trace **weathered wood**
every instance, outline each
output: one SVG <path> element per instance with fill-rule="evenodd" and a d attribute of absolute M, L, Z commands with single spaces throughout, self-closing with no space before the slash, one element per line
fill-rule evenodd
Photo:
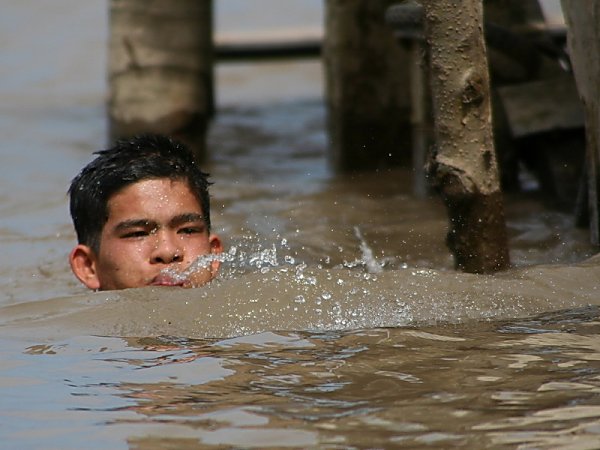
<path fill-rule="evenodd" d="M 492 99 L 494 135 L 494 143 L 502 175 L 503 187 L 514 188 L 518 187 L 519 157 L 513 136 L 509 132 L 509 127 L 497 88 L 509 82 L 509 87 L 520 88 L 515 82 L 529 81 L 538 74 L 542 65 L 542 53 L 538 45 L 542 40 L 543 32 L 537 32 L 532 36 L 532 30 L 540 30 L 543 19 L 542 12 L 537 0 L 487 0 L 484 4 L 484 15 L 486 19 L 483 31 L 487 47 L 490 74 L 495 75 L 495 85 L 496 89 L 492 89 Z M 420 95 L 420 80 L 428 75 L 426 70 L 420 70 L 412 64 L 414 69 L 411 73 L 411 106 L 413 129 L 413 165 L 415 177 L 414 193 L 420 196 L 424 194 L 424 179 L 421 173 L 423 148 L 429 148 L 430 135 L 422 125 L 428 125 L 428 115 L 423 113 L 429 106 L 429 89 L 426 96 Z M 413 62 L 424 58 L 428 47 L 420 45 L 423 38 L 423 6 L 415 0 L 406 0 L 390 7 L 386 12 L 386 20 L 393 28 L 396 36 L 401 43 L 411 48 Z M 544 40 L 544 51 L 549 49 Z M 541 99 L 549 97 L 545 94 Z"/>
<path fill-rule="evenodd" d="M 600 49 L 600 30 L 598 26 L 600 19 L 600 0 L 561 0 L 564 13 L 568 28 L 568 43 L 578 91 L 584 105 L 586 129 L 586 156 L 587 192 L 591 242 L 595 245 L 600 245 L 600 106 L 599 102 L 600 94 L 600 63 L 598 56 Z"/>
<path fill-rule="evenodd" d="M 384 15 L 390 0 L 326 0 L 326 33 L 323 48 L 330 141 L 331 162 L 336 169 L 347 170 L 373 169 L 398 164 L 407 164 L 410 160 L 410 142 L 408 52 L 396 43 L 392 30 L 385 24 Z"/>
<path fill-rule="evenodd" d="M 165 133 L 189 143 L 199 161 L 205 158 L 205 143 L 207 126 L 214 109 L 213 83 L 212 24 L 212 0 L 172 0 L 168 2 L 157 0 L 110 0 L 110 33 L 108 78 L 110 94 L 108 105 L 111 138 L 124 137 L 146 132 Z"/>
<path fill-rule="evenodd" d="M 430 69 L 434 119 L 435 149 L 430 166 L 430 173 L 446 204 L 449 216 L 448 244 L 454 255 L 456 267 L 467 272 L 487 273 L 505 269 L 510 265 L 502 195 L 493 141 L 488 70 L 485 45 L 483 37 L 482 0 L 430 0 L 424 2 L 426 35 L 430 48 Z"/>
<path fill-rule="evenodd" d="M 560 48 L 550 35 L 539 0 L 484 0 L 485 31 L 490 75 L 492 82 L 492 100 L 494 131 L 494 143 L 501 174 L 501 186 L 507 192 L 518 192 L 524 187 L 520 173 L 524 165 L 535 174 L 541 190 L 545 195 L 554 200 L 555 189 L 546 189 L 556 184 L 554 177 L 548 170 L 551 165 L 548 153 L 541 151 L 532 157 L 534 151 L 523 151 L 523 141 L 518 140 L 549 124 L 540 124 L 533 127 L 526 124 L 519 108 L 524 103 L 530 105 L 539 103 L 540 109 L 544 108 L 544 100 L 549 99 L 554 95 L 550 90 L 540 97 L 526 96 L 515 109 L 511 107 L 504 92 L 526 91 L 525 84 L 564 75 L 564 71 L 558 62 Z M 517 100 L 518 94 L 510 98 Z M 532 142 L 540 142 L 532 137 Z"/>
<path fill-rule="evenodd" d="M 530 82 L 504 86 L 499 88 L 500 97 L 507 116 L 512 136 L 516 138 L 555 130 L 582 129 L 584 125 L 584 113 L 573 78 L 568 74 L 563 74 L 562 76 L 538 80 Z"/>

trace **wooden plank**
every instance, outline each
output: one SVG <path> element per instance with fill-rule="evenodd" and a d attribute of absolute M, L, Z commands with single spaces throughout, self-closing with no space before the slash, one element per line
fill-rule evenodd
<path fill-rule="evenodd" d="M 574 80 L 569 74 L 560 77 L 532 82 L 506 86 L 499 88 L 500 97 L 507 116 L 512 136 L 518 138 L 534 134 L 557 130 L 583 128 L 585 120 L 584 112 Z"/>

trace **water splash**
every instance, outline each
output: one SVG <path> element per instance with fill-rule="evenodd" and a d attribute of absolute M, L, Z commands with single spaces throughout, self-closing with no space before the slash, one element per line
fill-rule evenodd
<path fill-rule="evenodd" d="M 231 246 L 226 253 L 201 255 L 186 270 L 180 271 L 173 268 L 167 268 L 160 272 L 177 282 L 186 281 L 194 273 L 208 268 L 212 262 L 217 261 L 223 263 L 220 270 L 219 278 L 234 278 L 242 274 L 255 271 L 265 274 L 276 268 L 284 272 L 294 270 L 296 281 L 315 285 L 314 277 L 305 278 L 304 271 L 308 266 L 305 262 L 298 260 L 297 255 L 291 254 L 287 239 L 277 236 L 277 243 L 264 243 L 256 236 L 245 236 L 236 244 Z M 361 257 L 353 261 L 345 261 L 337 268 L 352 269 L 359 267 L 365 268 L 365 272 L 360 272 L 365 279 L 370 279 L 371 275 L 383 273 L 385 261 L 379 261 L 358 227 L 354 227 L 354 233 L 359 242 Z M 343 284 L 343 280 L 338 280 L 339 285 Z M 323 260 L 328 261 L 329 256 Z M 322 268 L 321 263 L 317 267 Z"/>
<path fill-rule="evenodd" d="M 382 295 L 377 287 L 379 275 L 384 271 L 384 263 L 377 260 L 373 251 L 364 238 L 359 228 L 355 226 L 354 233 L 357 238 L 361 256 L 355 261 L 326 269 L 321 264 L 310 265 L 301 260 L 297 253 L 291 250 L 286 239 L 279 237 L 273 242 L 263 242 L 256 236 L 246 236 L 231 246 L 227 252 L 201 256 L 183 272 L 177 272 L 169 268 L 163 273 L 178 281 L 185 281 L 195 272 L 205 269 L 214 261 L 221 262 L 218 279 L 222 281 L 229 279 L 236 279 L 247 273 L 261 274 L 263 280 L 257 287 L 258 296 L 264 295 L 263 286 L 280 286 L 282 290 L 279 294 L 290 297 L 290 304 L 285 304 L 292 316 L 303 311 L 312 311 L 319 317 L 313 325 L 318 328 L 331 326 L 336 329 L 354 327 L 375 323 L 379 325 L 393 323 L 405 323 L 411 316 L 410 308 L 395 294 L 386 294 L 376 303 L 377 307 L 368 306 L 373 304 L 372 297 Z M 232 301 L 237 303 L 237 296 Z"/>
<path fill-rule="evenodd" d="M 359 242 L 359 248 L 361 252 L 361 258 L 351 262 L 344 261 L 343 267 L 352 268 L 359 266 L 363 266 L 369 274 L 378 274 L 383 272 L 384 262 L 380 262 L 374 257 L 373 251 L 364 238 L 358 226 L 354 226 L 354 233 Z"/>
<path fill-rule="evenodd" d="M 283 259 L 283 265 L 278 257 L 278 247 L 274 242 L 269 246 L 263 247 L 259 241 L 253 237 L 246 236 L 239 245 L 232 245 L 228 251 L 218 254 L 208 254 L 199 256 L 188 268 L 182 271 L 172 268 L 167 268 L 161 271 L 161 274 L 165 275 L 178 282 L 183 282 L 189 279 L 191 275 L 197 272 L 208 268 L 212 262 L 217 261 L 223 263 L 220 270 L 219 278 L 232 278 L 253 270 L 257 270 L 262 273 L 268 273 L 271 268 L 280 267 L 284 265 L 295 265 L 295 258 L 289 255 L 285 255 Z M 283 250 L 287 249 L 287 240 L 281 239 L 279 248 Z"/>

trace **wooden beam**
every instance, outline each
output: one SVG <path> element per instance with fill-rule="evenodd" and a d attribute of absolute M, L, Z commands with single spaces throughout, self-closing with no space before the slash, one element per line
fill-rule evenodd
<path fill-rule="evenodd" d="M 305 39 L 303 40 L 259 41 L 255 42 L 237 42 L 216 44 L 214 54 L 216 59 L 224 62 L 246 60 L 261 60 L 311 58 L 317 58 L 321 56 L 322 43 L 322 39 Z"/>

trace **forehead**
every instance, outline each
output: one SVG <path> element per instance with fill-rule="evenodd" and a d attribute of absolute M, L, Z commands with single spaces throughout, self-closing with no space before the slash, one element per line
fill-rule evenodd
<path fill-rule="evenodd" d="M 201 213 L 201 205 L 186 181 L 161 178 L 159 179 L 149 179 L 130 184 L 113 195 L 108 202 L 108 208 L 109 220 L 114 219 L 115 214 L 120 217 L 140 217 L 169 214 L 177 214 L 183 211 Z"/>

